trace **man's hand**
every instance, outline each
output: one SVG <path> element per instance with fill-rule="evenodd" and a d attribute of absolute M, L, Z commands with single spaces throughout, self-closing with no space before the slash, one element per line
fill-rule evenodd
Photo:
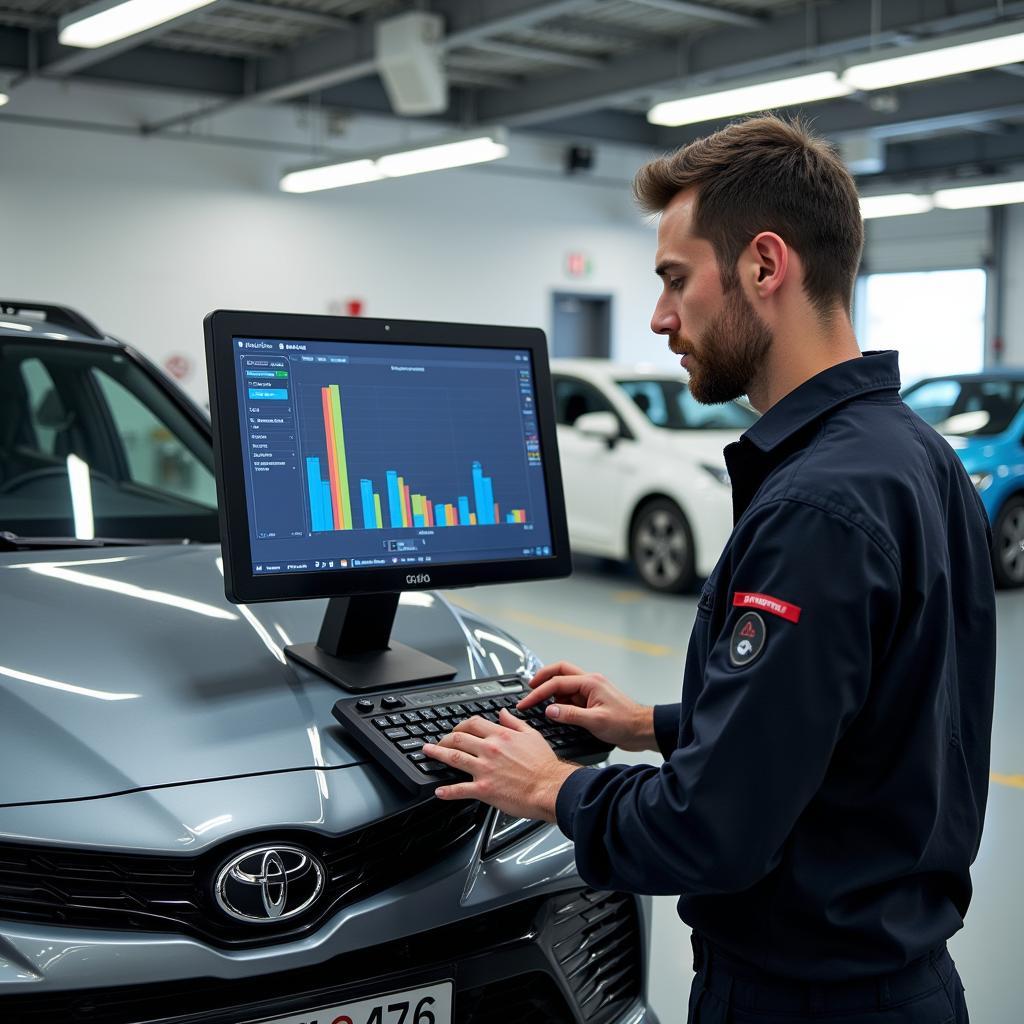
<path fill-rule="evenodd" d="M 437 745 L 427 744 L 422 749 L 426 755 L 472 776 L 472 781 L 445 785 L 434 791 L 439 799 L 477 799 L 513 816 L 555 822 L 555 802 L 561 785 L 580 765 L 559 761 L 542 735 L 506 709 L 501 709 L 498 724 L 477 716 L 463 721 Z"/>
<path fill-rule="evenodd" d="M 520 709 L 526 709 L 551 697 L 557 702 L 546 709 L 546 716 L 561 723 L 581 726 L 603 741 L 628 751 L 658 750 L 653 724 L 653 708 L 638 703 L 627 697 L 602 675 L 585 671 L 567 662 L 558 662 L 542 668 L 529 683 L 532 691 L 517 704 Z"/>

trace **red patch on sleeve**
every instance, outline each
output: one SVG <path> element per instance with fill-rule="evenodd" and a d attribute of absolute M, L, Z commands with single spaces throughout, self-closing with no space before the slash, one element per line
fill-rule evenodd
<path fill-rule="evenodd" d="M 803 609 L 790 603 L 767 595 L 756 593 L 746 593 L 736 592 L 733 601 L 734 606 L 757 610 L 770 613 L 794 623 L 799 621 Z"/>

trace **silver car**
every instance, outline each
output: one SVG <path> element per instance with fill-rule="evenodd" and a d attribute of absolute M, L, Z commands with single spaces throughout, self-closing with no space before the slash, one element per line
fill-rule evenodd
<path fill-rule="evenodd" d="M 288 1024 L 657 1023 L 645 999 L 649 904 L 633 896 L 590 890 L 576 874 L 572 846 L 553 826 L 504 817 L 477 803 L 414 802 L 366 758 L 330 714 L 340 691 L 283 656 L 284 645 L 316 636 L 325 605 L 317 601 L 234 607 L 223 596 L 208 418 L 139 354 L 68 309 L 0 299 L 0 874 L 0 1022 L 284 1022 Z M 459 667 L 459 679 L 537 669 L 536 656 L 501 628 L 460 610 L 439 593 L 405 595 L 394 627 L 401 639 Z"/>

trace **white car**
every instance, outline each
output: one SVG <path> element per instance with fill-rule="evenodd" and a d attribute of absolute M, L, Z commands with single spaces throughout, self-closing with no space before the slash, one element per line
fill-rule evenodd
<path fill-rule="evenodd" d="M 554 359 L 552 369 L 559 446 L 571 544 L 575 552 L 625 561 L 632 560 L 645 585 L 662 592 L 681 592 L 691 587 L 697 576 L 706 577 L 713 570 L 732 527 L 731 489 L 722 450 L 758 419 L 756 412 L 740 401 L 711 406 L 700 405 L 691 397 L 684 376 L 595 359 Z"/>

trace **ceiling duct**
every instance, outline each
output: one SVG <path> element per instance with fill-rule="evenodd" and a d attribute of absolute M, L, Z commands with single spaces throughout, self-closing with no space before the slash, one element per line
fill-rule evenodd
<path fill-rule="evenodd" d="M 414 11 L 381 21 L 375 28 L 376 63 L 391 105 L 395 114 L 411 116 L 443 113 L 448 108 L 448 83 L 442 60 L 441 42 L 444 32 L 443 18 L 439 15 L 427 12 Z"/>

